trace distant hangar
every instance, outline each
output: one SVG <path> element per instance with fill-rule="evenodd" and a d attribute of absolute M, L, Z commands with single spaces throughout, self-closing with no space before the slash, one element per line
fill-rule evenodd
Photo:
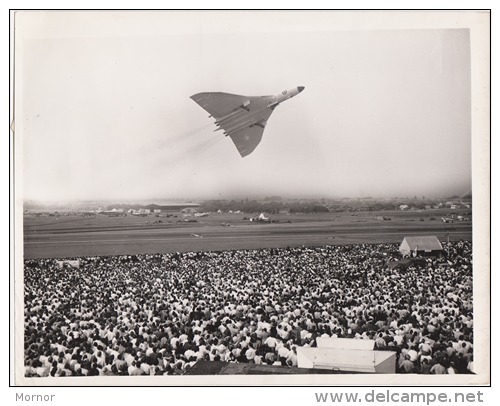
<path fill-rule="evenodd" d="M 138 205 L 131 205 L 130 209 L 143 211 L 145 213 L 153 213 L 157 214 L 170 212 L 178 212 L 185 209 L 194 209 L 198 208 L 201 204 L 193 203 L 174 203 L 170 204 L 160 204 Z"/>

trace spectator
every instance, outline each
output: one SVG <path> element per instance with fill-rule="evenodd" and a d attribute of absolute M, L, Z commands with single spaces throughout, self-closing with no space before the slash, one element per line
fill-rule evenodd
<path fill-rule="evenodd" d="M 296 346 L 316 346 L 316 337 L 346 337 L 375 340 L 376 349 L 398 351 L 401 372 L 442 373 L 471 373 L 473 368 L 472 245 L 468 241 L 447 243 L 448 258 L 427 258 L 424 265 L 391 269 L 383 252 L 397 248 L 390 244 L 313 247 L 212 252 L 80 258 L 81 269 L 59 268 L 52 259 L 25 260 L 24 278 L 25 300 L 25 376 L 160 375 L 181 374 L 198 360 L 219 360 L 227 362 L 248 362 L 297 366 Z"/>

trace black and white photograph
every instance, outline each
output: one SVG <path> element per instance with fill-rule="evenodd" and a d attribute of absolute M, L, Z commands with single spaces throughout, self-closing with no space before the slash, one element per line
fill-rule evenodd
<path fill-rule="evenodd" d="M 368 381 L 374 385 L 484 385 L 490 383 L 490 246 L 489 11 L 92 11 L 13 11 L 13 111 L 11 124 L 15 214 L 14 319 L 15 385 L 134 385 L 358 385 Z"/>

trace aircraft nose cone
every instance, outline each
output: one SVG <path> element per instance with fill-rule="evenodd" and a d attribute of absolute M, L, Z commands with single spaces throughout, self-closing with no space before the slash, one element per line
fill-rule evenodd
<path fill-rule="evenodd" d="M 303 86 L 298 86 L 297 88 L 300 94 L 300 92 L 301 92 L 306 88 Z"/>

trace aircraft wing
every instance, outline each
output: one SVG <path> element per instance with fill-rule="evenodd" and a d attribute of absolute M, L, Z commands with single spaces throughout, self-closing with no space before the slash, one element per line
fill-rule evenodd
<path fill-rule="evenodd" d="M 272 110 L 269 108 L 261 112 L 263 113 L 259 114 L 260 120 L 255 123 L 237 131 L 233 132 L 227 132 L 233 141 L 241 156 L 244 157 L 254 151 L 257 146 L 261 141 L 265 126 L 266 126 L 267 120 L 272 113 Z"/>
<path fill-rule="evenodd" d="M 212 116 L 217 119 L 223 117 L 240 108 L 243 108 L 250 112 L 263 108 L 273 99 L 273 96 L 245 96 L 219 92 L 209 92 L 205 93 L 199 93 L 190 97 Z"/>
<path fill-rule="evenodd" d="M 199 93 L 190 97 L 216 119 L 216 123 L 233 141 L 241 156 L 243 157 L 253 152 L 262 139 L 263 132 L 269 118 L 274 110 L 269 106 L 274 99 L 274 96 L 244 96 L 218 92 L 212 93 Z"/>

